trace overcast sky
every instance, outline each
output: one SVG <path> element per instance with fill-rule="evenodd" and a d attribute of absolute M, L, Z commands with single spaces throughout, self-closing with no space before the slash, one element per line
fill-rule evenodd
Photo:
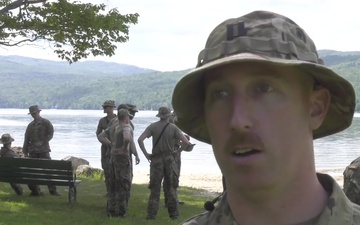
<path fill-rule="evenodd" d="M 213 28 L 226 19 L 240 16 L 256 10 L 267 10 L 282 14 L 290 18 L 303 28 L 314 41 L 318 49 L 330 49 L 342 51 L 360 51 L 360 27 L 360 0 L 352 0 L 275 0 L 183 0 L 179 1 L 167 0 L 86 0 L 92 3 L 104 3 L 113 8 L 117 8 L 122 14 L 133 13 L 140 13 L 138 24 L 131 26 L 129 42 L 118 45 L 115 56 L 111 57 L 98 57 L 89 59 L 109 61 L 134 65 L 140 67 L 166 71 L 181 70 L 194 67 L 196 63 L 198 53 L 203 49 L 206 39 Z M 18 55 L 55 60 L 59 60 L 56 55 L 47 49 L 28 47 L 13 47 L 5 49 L 0 48 L 0 55 Z"/>

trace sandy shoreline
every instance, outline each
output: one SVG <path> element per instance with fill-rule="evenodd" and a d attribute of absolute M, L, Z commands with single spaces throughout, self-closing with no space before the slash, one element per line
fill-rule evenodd
<path fill-rule="evenodd" d="M 222 176 L 219 174 L 181 174 L 180 179 L 180 186 L 185 186 L 199 189 L 203 189 L 210 192 L 209 195 L 215 192 L 222 192 L 223 188 L 222 187 Z M 342 174 L 344 169 L 330 169 L 328 170 L 320 170 L 317 172 L 328 174 L 334 178 L 339 184 L 341 187 L 343 184 L 343 176 Z M 140 184 L 147 184 L 149 181 L 149 173 L 135 172 L 134 174 L 133 183 Z"/>

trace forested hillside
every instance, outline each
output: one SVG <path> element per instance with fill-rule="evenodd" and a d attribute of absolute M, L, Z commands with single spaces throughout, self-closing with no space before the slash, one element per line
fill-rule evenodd
<path fill-rule="evenodd" d="M 64 62 L 58 62 L 20 57 L 10 57 L 0 56 L 0 75 L 1 79 L 0 86 L 1 93 L 0 98 L 0 108 L 26 108 L 32 104 L 38 104 L 43 108 L 76 109 L 99 109 L 104 100 L 109 99 L 115 99 L 117 104 L 126 102 L 135 104 L 142 110 L 147 110 L 151 109 L 155 110 L 164 105 L 171 107 L 171 97 L 172 91 L 176 83 L 188 70 L 167 72 L 161 72 L 129 65 L 120 64 L 97 61 L 75 63 L 70 65 Z M 354 85 L 358 97 L 360 94 L 360 52 L 341 52 L 330 50 L 319 50 L 320 57 L 324 59 L 326 65 L 329 66 L 346 78 Z M 357 104 L 357 111 L 360 111 L 360 104 Z"/>

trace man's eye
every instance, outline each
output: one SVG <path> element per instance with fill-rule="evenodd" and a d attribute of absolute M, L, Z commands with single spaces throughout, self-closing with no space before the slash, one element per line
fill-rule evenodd
<path fill-rule="evenodd" d="M 225 97 L 229 95 L 229 94 L 228 92 L 223 90 L 218 90 L 220 91 L 215 91 L 213 94 L 214 99 L 220 99 Z"/>
<path fill-rule="evenodd" d="M 259 85 L 256 87 L 256 91 L 260 93 L 267 93 L 272 91 L 275 89 L 271 86 L 266 84 L 261 84 L 263 85 Z"/>

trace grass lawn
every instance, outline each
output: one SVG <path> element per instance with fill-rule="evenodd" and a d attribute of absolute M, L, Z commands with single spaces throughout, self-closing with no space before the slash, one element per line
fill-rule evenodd
<path fill-rule="evenodd" d="M 146 185 L 133 185 L 128 211 L 126 218 L 107 218 L 106 211 L 105 185 L 103 180 L 94 178 L 77 177 L 83 181 L 77 187 L 77 203 L 73 205 L 68 204 L 68 188 L 63 186 L 58 186 L 58 191 L 62 196 L 52 196 L 49 194 L 46 186 L 41 187 L 46 196 L 39 197 L 29 197 L 30 192 L 26 185 L 22 185 L 24 192 L 24 196 L 17 196 L 8 183 L 0 183 L 0 225 L 74 225 L 116 225 L 120 224 L 124 225 L 153 224 L 163 225 L 170 224 L 177 224 L 194 215 L 205 211 L 203 207 L 204 202 L 212 199 L 216 194 L 197 189 L 182 187 L 179 188 L 179 199 L 186 203 L 180 206 L 180 216 L 178 220 L 173 221 L 169 219 L 167 210 L 164 206 L 163 195 L 161 198 L 161 205 L 156 220 L 146 221 L 146 212 L 148 197 L 150 192 Z"/>

